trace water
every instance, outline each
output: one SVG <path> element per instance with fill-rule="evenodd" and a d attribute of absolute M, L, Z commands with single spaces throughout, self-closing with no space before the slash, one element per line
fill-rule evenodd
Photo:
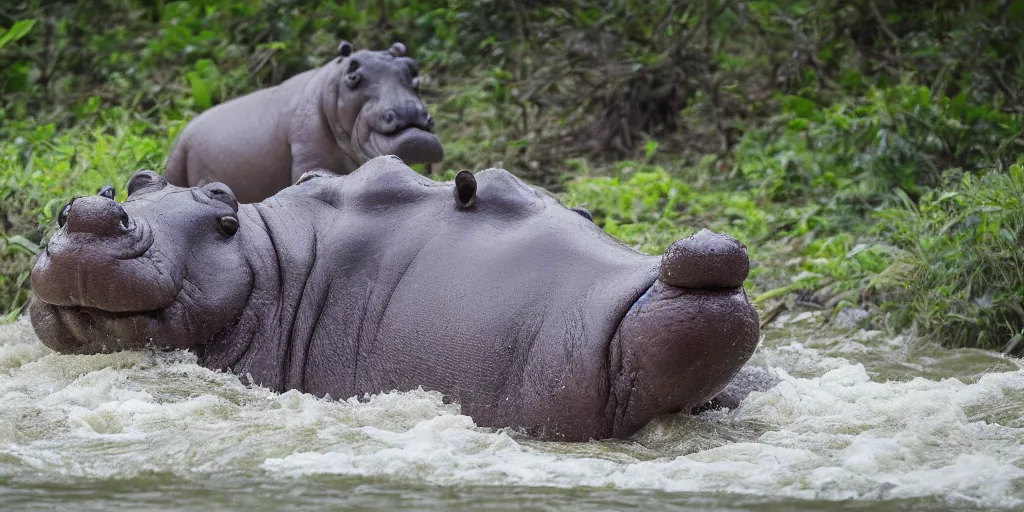
<path fill-rule="evenodd" d="M 927 510 L 1022 509 L 1024 503 L 1024 374 L 1018 361 L 979 351 L 921 347 L 871 331 L 822 332 L 816 315 L 805 314 L 777 319 L 752 362 L 778 372 L 782 381 L 770 390 L 751 394 L 736 410 L 668 417 L 653 423 L 628 442 L 544 443 L 511 432 L 479 428 L 435 393 L 421 391 L 377 395 L 366 402 L 321 400 L 295 392 L 280 394 L 243 386 L 236 377 L 200 368 L 189 354 L 144 352 L 89 356 L 58 356 L 39 344 L 26 320 L 0 327 L 0 508 L 7 510 L 56 509 L 73 503 L 76 510 L 178 509 L 313 510 L 345 508 L 355 510 Z"/>

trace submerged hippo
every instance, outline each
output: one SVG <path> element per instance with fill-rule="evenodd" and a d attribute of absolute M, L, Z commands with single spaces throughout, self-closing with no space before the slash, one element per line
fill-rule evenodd
<path fill-rule="evenodd" d="M 260 201 L 289 186 L 306 171 L 322 168 L 341 174 L 350 173 L 372 157 L 393 154 L 410 163 L 429 163 L 442 161 L 443 147 L 433 132 L 434 121 L 418 97 L 418 63 L 406 55 L 405 45 L 396 42 L 388 51 L 354 51 L 351 44 L 342 41 L 338 49 L 338 57 L 321 67 L 299 74 L 280 84 L 218 105 L 202 113 L 188 124 L 176 143 L 166 165 L 165 178 L 173 185 L 194 187 L 219 181 L 231 187 L 239 201 L 245 203 Z"/>
<path fill-rule="evenodd" d="M 32 270 L 31 322 L 42 343 L 61 353 L 92 353 L 144 347 L 194 350 L 205 367 L 228 370 L 276 391 L 292 389 L 339 398 L 420 387 L 441 392 L 483 427 L 516 427 L 543 439 L 574 440 L 628 437 L 657 415 L 691 409 L 721 392 L 750 357 L 759 341 L 758 318 L 741 286 L 749 270 L 745 247 L 733 239 L 706 231 L 675 242 L 662 257 L 639 254 L 585 218 L 500 169 L 460 173 L 453 182 L 435 182 L 412 171 L 396 157 L 377 157 L 347 177 L 316 171 L 261 204 L 239 205 L 228 187 L 217 182 L 196 188 L 176 188 L 151 171 L 138 172 L 128 181 L 128 201 L 118 204 L 110 187 L 70 202 L 59 215 L 59 227 Z"/>

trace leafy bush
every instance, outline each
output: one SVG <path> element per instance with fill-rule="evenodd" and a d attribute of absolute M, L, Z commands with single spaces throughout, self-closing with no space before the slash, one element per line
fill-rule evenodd
<path fill-rule="evenodd" d="M 686 229 L 679 226 L 678 221 L 687 205 L 697 195 L 689 186 L 669 176 L 663 167 L 641 168 L 633 173 L 633 166 L 623 165 L 623 177 L 600 177 L 580 178 L 566 183 L 565 203 L 585 207 L 590 210 L 596 224 L 612 235 L 642 250 L 656 254 L 664 251 L 676 239 L 689 234 Z"/>
<path fill-rule="evenodd" d="M 879 212 L 879 230 L 901 249 L 892 265 L 881 277 L 879 286 L 896 287 L 899 291 L 886 307 L 902 326 L 917 325 L 920 333 L 949 346 L 973 346 L 1019 352 L 1024 346 L 1020 343 L 1024 335 L 1024 255 L 1021 248 L 1024 243 L 1024 163 L 1016 163 L 1006 173 L 988 172 L 979 177 L 967 173 L 947 191 L 932 191 L 925 194 L 917 205 L 904 194 L 902 206 Z"/>
<path fill-rule="evenodd" d="M 0 141 L 0 319 L 14 319 L 27 300 L 29 287 L 28 275 L 35 255 L 48 230 L 55 228 L 55 215 L 64 204 L 74 196 L 93 194 L 103 185 L 112 184 L 118 189 L 119 199 L 124 199 L 123 185 L 132 173 L 142 168 L 159 169 L 181 124 L 168 122 L 165 128 L 156 128 L 148 122 L 122 110 L 114 109 L 82 117 L 81 122 L 72 129 L 59 131 L 54 124 L 38 125 L 27 122 L 13 122 L 10 129 L 19 135 L 12 139 Z"/>
<path fill-rule="evenodd" d="M 0 12 L 0 25 L 17 22 L 9 33 L 20 37 L 16 44 L 0 48 L 0 107 L 7 108 L 9 117 L 20 119 L 45 115 L 44 122 L 57 121 L 61 127 L 75 120 L 61 115 L 78 105 L 98 99 L 101 106 L 120 105 L 145 115 L 189 117 L 192 109 L 198 110 L 255 89 L 277 84 L 293 75 L 319 65 L 335 54 L 339 40 L 348 39 L 358 46 L 388 47 L 399 36 L 413 36 L 409 46 L 415 51 L 420 41 L 428 40 L 433 31 L 421 32 L 414 27 L 421 13 L 434 10 L 442 3 L 413 1 L 313 2 L 298 0 L 192 0 L 161 2 L 99 0 L 92 2 L 48 2 L 14 1 Z"/>
<path fill-rule="evenodd" d="M 929 188 L 940 185 L 942 171 L 954 167 L 972 171 L 990 167 L 1005 168 L 1024 147 L 1024 122 L 1021 117 L 1003 113 L 999 108 L 968 103 L 966 92 L 953 98 L 933 96 L 926 86 L 901 85 L 887 89 L 870 88 L 865 97 L 821 108 L 806 97 L 787 96 L 781 98 L 784 113 L 775 124 L 784 128 L 752 130 L 746 134 L 736 151 L 736 172 L 768 199 L 774 201 L 811 201 L 826 205 L 839 203 L 864 213 L 881 204 L 894 189 L 901 189 L 915 198 Z"/>

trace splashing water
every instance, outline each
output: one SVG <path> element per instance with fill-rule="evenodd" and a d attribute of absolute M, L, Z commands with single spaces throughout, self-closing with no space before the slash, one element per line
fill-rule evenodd
<path fill-rule="evenodd" d="M 89 356 L 59 356 L 37 342 L 26 319 L 0 328 L 0 501 L 6 509 L 54 508 L 72 503 L 81 510 L 122 508 L 279 510 L 287 508 L 464 509 L 570 508 L 574 510 L 706 509 L 833 510 L 841 506 L 860 510 L 985 509 L 1024 508 L 1024 374 L 1018 361 L 979 351 L 920 347 L 870 331 L 823 334 L 809 325 L 813 314 L 778 319 L 751 363 L 774 370 L 782 380 L 768 391 L 751 393 L 736 410 L 671 416 L 652 423 L 631 440 L 572 444 L 535 441 L 511 431 L 480 428 L 435 392 L 384 393 L 365 400 L 330 401 L 295 392 L 280 394 L 241 384 L 236 376 L 203 369 L 189 353 L 132 352 Z"/>

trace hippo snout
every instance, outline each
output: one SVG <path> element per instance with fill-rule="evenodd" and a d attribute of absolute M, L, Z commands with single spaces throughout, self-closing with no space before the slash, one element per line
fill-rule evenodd
<path fill-rule="evenodd" d="M 126 211 L 116 202 L 106 194 L 82 197 L 71 200 L 61 211 L 58 218 L 58 224 L 70 233 L 87 233 L 102 236 L 110 236 L 119 235 L 129 228 L 130 219 Z"/>
<path fill-rule="evenodd" d="M 378 124 L 376 131 L 384 135 L 391 135 L 410 127 L 417 128 L 427 131 L 432 131 L 434 124 L 434 120 L 425 107 L 421 104 L 417 102 L 385 110 L 380 114 Z"/>
<path fill-rule="evenodd" d="M 616 410 L 611 429 L 615 437 L 629 436 L 656 415 L 690 410 L 711 400 L 727 386 L 753 354 L 760 340 L 758 316 L 742 286 L 750 268 L 746 247 L 736 239 L 704 229 L 690 237 L 676 241 L 663 256 L 658 279 L 630 309 L 621 322 L 618 331 L 619 357 L 611 360 L 610 367 L 618 369 L 609 403 Z"/>
<path fill-rule="evenodd" d="M 672 244 L 663 257 L 659 277 L 662 281 L 675 287 L 693 289 L 724 288 L 736 288 L 741 287 L 749 272 L 749 260 L 746 247 L 739 241 L 731 237 L 713 232 L 707 229 L 703 229 L 688 238 L 681 239 Z"/>

